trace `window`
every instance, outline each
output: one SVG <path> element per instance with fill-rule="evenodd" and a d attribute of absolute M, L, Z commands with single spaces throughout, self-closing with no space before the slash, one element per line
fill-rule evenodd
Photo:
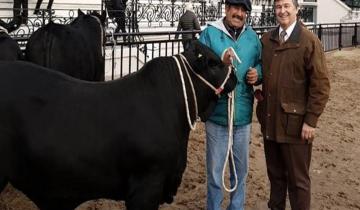
<path fill-rule="evenodd" d="M 301 19 L 306 23 L 316 23 L 316 7 L 308 6 L 304 6 L 301 11 Z"/>

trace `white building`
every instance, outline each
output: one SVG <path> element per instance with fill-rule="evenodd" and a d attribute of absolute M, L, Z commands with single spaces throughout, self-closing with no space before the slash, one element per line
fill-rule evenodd
<path fill-rule="evenodd" d="M 353 9 L 345 4 L 343 1 L 339 0 L 298 0 L 302 11 L 304 14 L 305 12 L 303 21 L 310 24 L 320 24 L 335 23 L 339 23 L 360 22 L 360 8 L 353 8 Z M 260 16 L 264 6 L 267 8 L 272 7 L 274 0 L 251 0 L 253 5 L 252 16 Z M 353 1 L 360 7 L 360 1 Z M 211 0 L 209 1 L 215 1 Z"/>
<path fill-rule="evenodd" d="M 360 22 L 360 14 L 358 9 L 353 9 L 348 6 L 340 0 L 299 0 L 299 4 L 300 4 L 303 10 L 307 15 L 305 15 L 306 19 L 304 19 L 304 22 L 311 23 L 319 24 L 334 23 Z"/>

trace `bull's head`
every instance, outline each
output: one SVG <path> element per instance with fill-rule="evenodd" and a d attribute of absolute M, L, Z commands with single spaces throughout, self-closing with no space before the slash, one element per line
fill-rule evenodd
<path fill-rule="evenodd" d="M 88 14 L 83 13 L 79 8 L 78 10 L 78 17 L 73 20 L 70 24 L 71 26 L 83 31 L 84 33 L 97 34 L 101 34 L 102 44 L 106 43 L 105 42 L 105 30 L 104 30 L 106 18 L 106 12 L 102 12 L 101 16 L 98 12 L 94 11 Z"/>
<path fill-rule="evenodd" d="M 230 92 L 234 89 L 237 83 L 237 79 L 235 74 L 231 69 L 230 75 L 228 75 L 229 67 L 225 66 L 219 57 L 208 47 L 198 41 L 194 41 L 189 49 L 183 53 L 189 62 L 194 71 L 202 77 L 213 86 L 216 88 L 222 88 L 221 95 L 225 95 Z M 203 89 L 201 90 L 207 89 L 207 91 L 196 91 L 197 97 L 203 99 L 208 99 L 198 101 L 199 115 L 202 121 L 206 121 L 215 107 L 219 95 L 216 95 L 215 91 L 211 90 L 205 83 L 199 80 L 195 82 L 195 77 L 193 77 L 194 82 L 198 88 Z"/>

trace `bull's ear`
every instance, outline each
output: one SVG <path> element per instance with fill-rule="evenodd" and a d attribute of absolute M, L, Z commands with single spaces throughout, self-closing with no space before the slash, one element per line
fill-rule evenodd
<path fill-rule="evenodd" d="M 102 10 L 101 12 L 100 21 L 103 23 L 105 23 L 106 17 L 106 10 Z"/>
<path fill-rule="evenodd" d="M 80 10 L 82 9 L 78 9 L 78 16 L 84 16 L 85 14 Z"/>
<path fill-rule="evenodd" d="M 102 10 L 101 12 L 100 21 L 104 24 L 106 20 L 106 16 L 107 16 L 106 10 Z"/>
<path fill-rule="evenodd" d="M 196 58 L 195 67 L 195 72 L 196 70 L 198 74 L 199 73 L 203 70 L 207 69 L 208 65 L 207 63 L 208 61 L 206 53 L 205 54 L 203 46 L 204 47 L 200 42 L 196 41 L 197 42 L 193 42 L 194 50 Z"/>

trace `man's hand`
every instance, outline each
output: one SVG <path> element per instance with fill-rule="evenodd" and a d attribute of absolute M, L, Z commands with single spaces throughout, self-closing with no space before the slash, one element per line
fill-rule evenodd
<path fill-rule="evenodd" d="M 258 74 L 256 69 L 251 67 L 250 67 L 248 71 L 247 70 L 246 79 L 248 84 L 253 85 L 257 82 L 258 78 Z"/>
<path fill-rule="evenodd" d="M 229 65 L 233 64 L 232 63 L 232 61 L 235 57 L 233 50 L 232 51 L 229 47 L 229 49 L 227 49 L 223 56 L 223 63 L 228 66 Z"/>
<path fill-rule="evenodd" d="M 303 140 L 310 140 L 310 141 L 314 138 L 315 132 L 315 128 L 314 128 L 310 126 L 306 123 L 303 123 L 302 131 L 301 136 Z"/>

